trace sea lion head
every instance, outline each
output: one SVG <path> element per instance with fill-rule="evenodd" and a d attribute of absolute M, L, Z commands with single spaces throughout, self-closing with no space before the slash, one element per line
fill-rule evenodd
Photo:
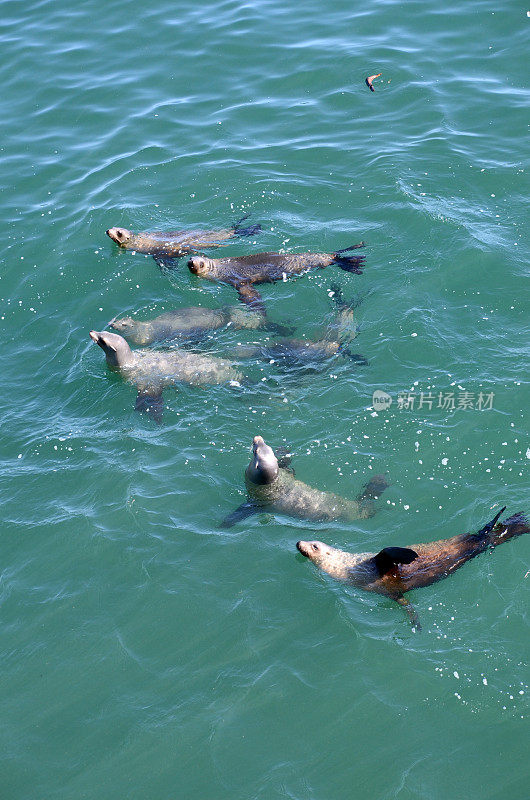
<path fill-rule="evenodd" d="M 107 230 L 106 233 L 115 243 L 122 247 L 127 247 L 131 241 L 134 235 L 130 230 L 123 228 L 114 227 Z"/>
<path fill-rule="evenodd" d="M 89 335 L 92 340 L 102 348 L 105 353 L 107 363 L 112 367 L 122 367 L 131 361 L 133 354 L 131 349 L 125 339 L 120 335 L 105 331 L 99 332 L 92 330 Z"/>
<path fill-rule="evenodd" d="M 210 259 L 201 256 L 197 256 L 192 258 L 188 261 L 188 267 L 192 273 L 200 277 L 206 275 L 210 274 L 211 268 Z"/>
<path fill-rule="evenodd" d="M 320 541 L 301 541 L 296 542 L 296 546 L 300 553 L 311 560 L 315 565 L 327 571 L 326 565 L 333 557 L 335 550 L 331 547 Z"/>
<path fill-rule="evenodd" d="M 367 554 L 353 554 L 335 548 L 320 541 L 298 541 L 296 545 L 299 552 L 310 560 L 320 569 L 338 580 L 351 580 L 352 576 L 352 569 L 360 562 L 366 559 Z"/>
<path fill-rule="evenodd" d="M 136 324 L 134 318 L 127 316 L 120 319 L 113 320 L 110 324 L 113 329 L 122 332 L 126 334 L 134 328 Z"/>
<path fill-rule="evenodd" d="M 251 483 L 260 485 L 272 483 L 277 478 L 279 471 L 278 461 L 271 447 L 267 445 L 261 436 L 255 436 L 253 440 L 253 455 L 246 471 L 246 476 Z"/>
<path fill-rule="evenodd" d="M 118 331 L 130 342 L 137 345 L 144 346 L 151 343 L 153 337 L 151 334 L 149 323 L 143 322 L 136 320 L 129 316 L 114 320 L 109 324 L 113 329 Z"/>

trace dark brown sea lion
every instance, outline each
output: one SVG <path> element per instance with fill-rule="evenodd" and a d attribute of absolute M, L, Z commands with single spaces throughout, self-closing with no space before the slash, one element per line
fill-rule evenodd
<path fill-rule="evenodd" d="M 271 447 L 267 445 L 261 436 L 255 436 L 253 440 L 253 455 L 245 473 L 245 480 L 249 499 L 228 516 L 223 523 L 223 527 L 229 527 L 251 515 L 263 511 L 276 511 L 284 514 L 315 521 L 352 520 L 371 517 L 376 511 L 373 501 L 381 494 L 388 485 L 384 476 L 375 476 L 365 487 L 356 500 L 349 500 L 332 493 L 316 489 L 296 479 L 288 457 L 278 459 Z"/>
<path fill-rule="evenodd" d="M 150 320 L 142 321 L 129 316 L 114 320 L 109 325 L 133 344 L 144 346 L 152 343 L 176 339 L 195 339 L 211 331 L 230 326 L 236 329 L 264 329 L 285 335 L 295 329 L 271 322 L 257 312 L 240 306 L 213 309 L 202 307 L 189 307 L 166 312 Z"/>
<path fill-rule="evenodd" d="M 198 386 L 231 382 L 237 386 L 243 378 L 242 374 L 235 369 L 230 361 L 215 357 L 201 355 L 180 349 L 174 349 L 169 352 L 155 351 L 132 351 L 125 339 L 117 334 L 104 331 L 100 332 L 92 330 L 90 334 L 91 339 L 103 349 L 106 357 L 107 365 L 137 387 L 136 410 L 149 412 L 157 421 L 161 421 L 163 409 L 162 392 L 165 387 L 186 383 Z"/>
<path fill-rule="evenodd" d="M 405 592 L 429 585 L 450 575 L 467 561 L 485 551 L 524 533 L 530 532 L 530 526 L 527 518 L 523 513 L 519 513 L 499 523 L 500 516 L 505 510 L 504 506 L 492 520 L 476 533 L 467 533 L 426 544 L 413 545 L 409 548 L 391 547 L 385 548 L 378 553 L 351 553 L 339 550 L 319 541 L 297 541 L 297 549 L 322 570 L 339 580 L 346 581 L 364 590 L 383 594 L 404 606 L 414 627 L 420 628 L 417 616 L 412 606 L 404 596 Z"/>
<path fill-rule="evenodd" d="M 192 258 L 187 262 L 190 271 L 200 277 L 211 281 L 229 284 L 237 290 L 241 301 L 265 313 L 262 298 L 255 288 L 256 284 L 269 283 L 285 279 L 290 276 L 304 274 L 313 269 L 322 269 L 334 263 L 345 271 L 361 274 L 365 258 L 361 256 L 349 256 L 344 254 L 365 245 L 362 243 L 331 253 L 319 253 L 283 254 L 271 252 L 259 253 L 247 256 L 214 259 L 198 256 Z"/>
<path fill-rule="evenodd" d="M 116 227 L 106 230 L 107 235 L 122 248 L 157 257 L 156 261 L 162 265 L 171 265 L 171 259 L 176 259 L 194 252 L 200 252 L 205 249 L 226 246 L 227 241 L 237 237 L 248 236 L 253 236 L 261 230 L 261 225 L 255 225 L 245 228 L 240 224 L 249 217 L 248 213 L 229 229 L 216 231 L 194 230 L 163 232 L 146 232 L 134 233 L 126 228 Z"/>

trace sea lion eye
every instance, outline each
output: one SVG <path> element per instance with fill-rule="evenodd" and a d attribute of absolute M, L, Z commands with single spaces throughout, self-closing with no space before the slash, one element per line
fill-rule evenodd
<path fill-rule="evenodd" d="M 312 542 L 312 547 L 314 551 L 318 551 L 319 548 L 317 544 L 313 543 Z"/>

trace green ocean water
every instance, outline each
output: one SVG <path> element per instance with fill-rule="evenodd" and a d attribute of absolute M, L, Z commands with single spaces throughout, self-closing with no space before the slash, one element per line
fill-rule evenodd
<path fill-rule="evenodd" d="M 530 512 L 528 406 L 528 56 L 530 17 L 521 3 L 347 2 L 284 4 L 274 0 L 207 2 L 6 2 L 0 19 L 2 267 L 0 281 L 3 386 L 0 487 L 3 516 L 0 574 L 0 797 L 8 799 L 270 800 L 391 800 L 522 800 L 529 795 L 529 537 L 518 538 L 468 564 L 448 579 L 411 594 L 424 630 L 413 632 L 402 609 L 380 596 L 361 593 L 320 574 L 295 551 L 296 540 L 316 538 L 352 552 L 438 539 L 481 527 L 500 509 Z M 104 232 L 117 224 L 134 230 L 225 227 L 247 213 L 264 228 L 258 236 L 234 241 L 223 253 L 331 251 L 365 240 L 366 269 L 360 277 L 334 268 L 262 288 L 270 318 L 297 326 L 297 336 L 316 337 L 334 317 L 329 287 L 339 283 L 346 298 L 358 300 L 356 349 L 369 363 L 364 365 L 339 356 L 314 373 L 255 361 L 247 367 L 254 380 L 239 392 L 224 386 L 167 390 L 164 422 L 159 426 L 134 410 L 135 391 L 106 369 L 102 352 L 87 337 L 118 314 L 132 313 L 143 319 L 180 306 L 236 303 L 233 289 L 197 280 L 183 263 L 167 275 L 150 258 L 118 250 Z M 372 474 L 387 473 L 391 484 L 372 519 L 326 525 L 262 513 L 225 532 L 219 522 L 245 499 L 243 476 L 254 434 L 292 449 L 297 478 L 352 499 Z M 228 355 L 268 334 L 227 329 L 200 344 L 205 351 Z M 373 391 L 387 392 L 394 402 L 387 410 L 374 411 Z M 379 72 L 372 94 L 363 79 Z"/>

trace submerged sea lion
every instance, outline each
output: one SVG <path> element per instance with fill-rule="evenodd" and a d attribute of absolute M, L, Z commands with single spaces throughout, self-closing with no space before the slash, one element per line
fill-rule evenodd
<path fill-rule="evenodd" d="M 356 500 L 349 500 L 328 492 L 318 490 L 296 479 L 288 457 L 278 459 L 271 447 L 267 445 L 261 436 L 255 436 L 253 440 L 253 455 L 245 473 L 245 479 L 249 500 L 242 504 L 224 520 L 223 527 L 229 527 L 251 515 L 263 511 L 274 511 L 314 521 L 353 520 L 371 517 L 376 511 L 373 502 L 389 485 L 383 475 L 374 476 L 361 493 Z"/>
<path fill-rule="evenodd" d="M 175 386 L 182 382 L 192 385 L 220 384 L 231 381 L 239 383 L 244 376 L 233 367 L 231 362 L 220 358 L 201 355 L 178 349 L 170 352 L 152 351 L 132 351 L 125 339 L 120 335 L 104 331 L 100 332 L 91 330 L 90 338 L 104 350 L 108 366 L 137 387 L 136 410 L 149 412 L 157 421 L 161 421 L 163 409 L 162 390 L 168 386 Z"/>
<path fill-rule="evenodd" d="M 259 357 L 267 360 L 272 363 L 277 362 L 288 366 L 299 365 L 318 368 L 319 363 L 339 354 L 346 356 L 360 364 L 368 364 L 367 360 L 361 355 L 355 353 L 338 341 L 324 339 L 316 341 L 292 338 L 277 339 L 267 344 L 250 346 L 241 346 L 237 352 L 240 357 L 248 358 Z"/>
<path fill-rule="evenodd" d="M 239 306 L 214 309 L 195 307 L 184 308 L 163 313 L 152 320 L 140 321 L 129 316 L 114 320 L 110 323 L 111 327 L 122 335 L 131 343 L 142 346 L 157 342 L 178 338 L 196 338 L 210 331 L 231 325 L 237 329 L 256 329 L 263 328 L 279 333 L 293 332 L 292 328 L 270 322 L 259 313 Z"/>
<path fill-rule="evenodd" d="M 246 236 L 253 236 L 261 230 L 260 224 L 244 228 L 240 224 L 247 219 L 248 214 L 243 217 L 229 229 L 216 231 L 191 230 L 164 232 L 141 232 L 136 234 L 125 228 L 118 227 L 110 228 L 106 231 L 107 235 L 121 247 L 141 253 L 155 255 L 162 265 L 166 259 L 171 266 L 171 259 L 179 258 L 184 255 L 210 248 L 225 246 L 227 241 L 237 237 Z"/>
<path fill-rule="evenodd" d="M 361 256 L 346 256 L 350 251 L 364 246 L 364 242 L 339 250 L 331 254 L 323 253 L 282 254 L 271 252 L 259 253 L 247 256 L 212 259 L 204 257 L 193 257 L 187 262 L 191 272 L 202 278 L 231 285 L 237 290 L 241 301 L 265 312 L 261 297 L 255 288 L 256 284 L 267 283 L 283 280 L 290 276 L 303 274 L 313 269 L 320 269 L 335 264 L 346 271 L 361 274 L 365 258 Z"/>
<path fill-rule="evenodd" d="M 335 285 L 330 288 L 330 295 L 337 307 L 336 319 L 328 326 L 323 338 L 319 340 L 311 340 L 292 338 L 282 338 L 266 343 L 255 345 L 243 345 L 238 348 L 238 357 L 258 357 L 289 366 L 298 365 L 317 369 L 320 363 L 338 354 L 348 357 L 360 364 L 368 364 L 367 360 L 361 355 L 351 351 L 348 345 L 357 336 L 358 328 L 354 320 L 353 310 L 358 305 L 358 301 L 349 303 L 344 302 L 341 288 Z"/>
<path fill-rule="evenodd" d="M 491 521 L 476 533 L 467 533 L 426 544 L 413 545 L 409 548 L 391 547 L 385 548 L 378 553 L 351 553 L 339 550 L 318 541 L 297 541 L 297 549 L 322 570 L 339 580 L 346 581 L 362 589 L 386 595 L 405 607 L 413 625 L 419 629 L 419 621 L 413 608 L 403 594 L 409 590 L 429 585 L 448 576 L 467 561 L 489 548 L 494 547 L 516 536 L 530 532 L 529 521 L 523 513 L 519 513 L 498 524 L 499 517 L 505 510 L 504 506 Z"/>

